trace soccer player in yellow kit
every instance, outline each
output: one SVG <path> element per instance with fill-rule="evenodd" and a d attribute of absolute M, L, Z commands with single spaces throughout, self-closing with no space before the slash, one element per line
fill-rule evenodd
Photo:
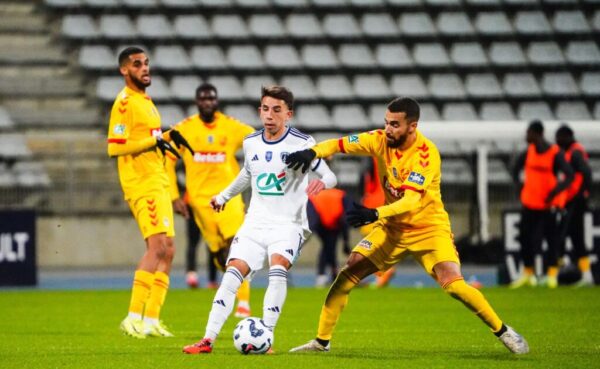
<path fill-rule="evenodd" d="M 135 271 L 128 315 L 121 323 L 120 328 L 126 334 L 136 338 L 157 337 L 168 337 L 172 336 L 159 319 L 160 310 L 164 303 L 169 285 L 169 274 L 175 250 L 173 239 L 174 235 L 173 212 L 169 191 L 169 180 L 164 164 L 165 153 L 169 152 L 173 155 L 177 155 L 177 151 L 168 143 L 169 135 L 163 139 L 160 116 L 150 97 L 145 94 L 145 90 L 151 83 L 149 61 L 144 50 L 136 47 L 128 47 L 119 54 L 120 73 L 124 76 L 126 86 L 119 93 L 112 108 L 108 133 L 108 156 L 117 158 L 119 177 L 125 198 L 138 224 L 146 245 L 146 250 Z"/>
<path fill-rule="evenodd" d="M 210 205 L 211 198 L 219 193 L 231 182 L 235 179 L 240 170 L 235 154 L 243 145 L 244 137 L 254 132 L 254 128 L 218 111 L 218 96 L 216 86 L 206 83 L 197 87 L 195 98 L 199 113 L 189 117 L 175 126 L 194 150 L 193 154 L 181 147 L 179 151 L 184 162 L 186 174 L 186 186 L 193 215 L 213 256 L 213 260 L 219 269 L 224 271 L 231 241 L 243 222 L 245 210 L 241 195 L 236 196 L 229 201 L 224 211 L 216 213 Z M 171 181 L 171 197 L 174 209 L 185 217 L 189 216 L 187 207 L 180 195 L 176 183 L 175 160 L 169 160 L 167 166 Z M 237 293 L 238 305 L 235 313 L 235 317 L 250 317 L 249 299 L 250 295 L 250 283 L 245 279 Z"/>
<path fill-rule="evenodd" d="M 301 346 L 294 348 L 290 352 L 329 352 L 333 331 L 341 313 L 348 301 L 350 291 L 364 278 L 380 270 L 386 270 L 411 254 L 449 295 L 459 300 L 484 322 L 512 353 L 522 354 L 530 351 L 524 338 L 502 322 L 480 291 L 468 285 L 461 274 L 459 257 L 454 245 L 448 215 L 444 208 L 440 194 L 441 160 L 437 147 L 417 130 L 420 109 L 418 103 L 411 98 L 401 97 L 389 102 L 385 116 L 385 129 L 368 132 L 322 142 L 309 149 L 290 154 L 288 158 L 288 167 L 305 171 L 314 157 L 325 157 L 338 153 L 369 155 L 375 158 L 380 169 L 379 179 L 384 189 L 386 201 L 384 205 L 373 209 L 359 205 L 347 214 L 348 223 L 356 227 L 375 222 L 373 230 L 354 248 L 345 267 L 341 270 L 329 291 L 322 309 L 316 338 Z"/>

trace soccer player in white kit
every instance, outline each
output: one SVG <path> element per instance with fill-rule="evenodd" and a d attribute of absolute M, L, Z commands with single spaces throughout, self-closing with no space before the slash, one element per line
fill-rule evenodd
<path fill-rule="evenodd" d="M 214 342 L 226 320 L 232 311 L 236 293 L 244 278 L 262 268 L 266 256 L 269 262 L 269 281 L 263 304 L 263 320 L 266 326 L 273 330 L 281 313 L 287 291 L 287 272 L 299 255 L 302 245 L 309 233 L 306 209 L 308 196 L 335 186 L 338 180 L 322 159 L 316 159 L 311 166 L 312 172 L 320 178 L 309 181 L 307 174 L 287 169 L 285 158 L 290 153 L 312 147 L 315 143 L 314 138 L 286 125 L 293 116 L 293 94 L 283 86 L 262 87 L 261 103 L 259 113 L 264 128 L 246 137 L 243 144 L 244 165 L 237 177 L 229 186 L 211 200 L 211 206 L 219 212 L 228 200 L 251 186 L 252 192 L 251 200 L 244 222 L 232 242 L 227 262 L 227 268 L 214 298 L 204 337 L 200 342 L 183 347 L 183 352 L 189 354 L 211 353 Z"/>

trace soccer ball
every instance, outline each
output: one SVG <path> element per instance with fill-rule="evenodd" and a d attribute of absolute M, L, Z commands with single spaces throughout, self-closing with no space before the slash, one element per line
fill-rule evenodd
<path fill-rule="evenodd" d="M 237 324 L 233 332 L 233 342 L 236 349 L 241 353 L 245 355 L 250 354 L 263 354 L 267 352 L 272 345 L 273 341 L 273 333 L 270 329 L 266 327 L 262 319 L 254 317 L 250 317 L 242 320 Z"/>

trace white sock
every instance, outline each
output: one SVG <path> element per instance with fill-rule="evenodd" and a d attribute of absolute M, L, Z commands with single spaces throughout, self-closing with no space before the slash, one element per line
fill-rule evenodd
<path fill-rule="evenodd" d="M 209 338 L 214 341 L 218 335 L 228 317 L 232 312 L 235 300 L 236 294 L 244 278 L 237 268 L 233 267 L 228 267 L 222 278 L 221 284 L 215 295 L 205 332 L 205 338 Z"/>
<path fill-rule="evenodd" d="M 268 287 L 265 294 L 263 306 L 263 320 L 266 326 L 274 330 L 282 310 L 283 305 L 285 301 L 287 292 L 287 271 L 285 267 L 278 265 L 270 267 L 269 274 L 269 280 Z"/>
<path fill-rule="evenodd" d="M 591 270 L 589 270 L 585 272 L 582 272 L 582 280 L 586 281 L 587 282 L 594 283 L 593 274 L 592 276 Z"/>
<path fill-rule="evenodd" d="M 151 318 L 145 317 L 144 316 L 143 321 L 149 325 L 153 326 L 158 324 L 159 320 L 156 318 Z"/>

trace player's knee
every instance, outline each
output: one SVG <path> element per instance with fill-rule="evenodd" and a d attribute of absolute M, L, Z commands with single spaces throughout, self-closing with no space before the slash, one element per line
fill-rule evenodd
<path fill-rule="evenodd" d="M 462 276 L 445 281 L 440 281 L 442 287 L 447 294 L 456 299 L 460 300 L 461 292 L 463 291 L 463 287 L 466 285 Z"/>

